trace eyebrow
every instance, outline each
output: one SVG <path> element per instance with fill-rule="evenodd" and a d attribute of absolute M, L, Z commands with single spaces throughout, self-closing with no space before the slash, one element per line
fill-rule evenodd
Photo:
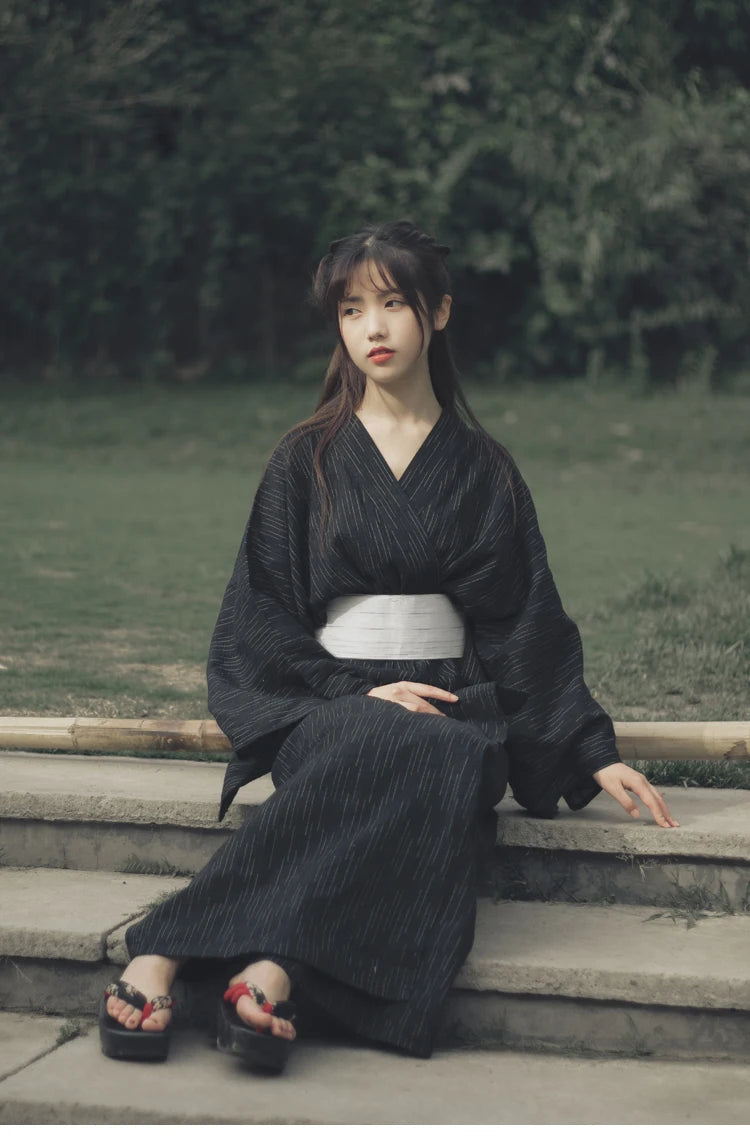
<path fill-rule="evenodd" d="M 387 290 L 381 290 L 376 292 L 377 297 L 383 297 L 396 294 L 402 294 L 403 292 L 397 289 L 389 289 Z M 340 301 L 340 305 L 348 303 L 357 303 L 362 301 L 362 296 L 345 296 Z"/>

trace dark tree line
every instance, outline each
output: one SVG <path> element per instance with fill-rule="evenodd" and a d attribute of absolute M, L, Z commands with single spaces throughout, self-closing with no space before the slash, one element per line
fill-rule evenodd
<path fill-rule="evenodd" d="M 43 0 L 7 0 L 0 10 L 0 327 L 3 370 L 74 369 L 95 372 L 289 371 L 326 346 L 305 303 L 309 275 L 332 238 L 373 219 L 409 216 L 449 242 L 458 303 L 455 332 L 464 364 L 489 363 L 497 374 L 577 374 L 619 368 L 662 382 L 699 370 L 719 382 L 745 361 L 750 345 L 750 5 L 746 0 L 447 0 L 345 2 L 336 0 Z"/>

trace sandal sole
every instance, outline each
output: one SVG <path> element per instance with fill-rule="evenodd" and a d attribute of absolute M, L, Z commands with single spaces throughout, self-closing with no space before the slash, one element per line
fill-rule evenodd
<path fill-rule="evenodd" d="M 247 1065 L 270 1072 L 279 1073 L 283 1070 L 288 1058 L 292 1042 L 288 1040 L 276 1037 L 269 1033 L 263 1033 L 233 1019 L 234 1008 L 223 1002 L 219 1006 L 217 1029 L 217 1047 L 219 1051 L 237 1056 Z"/>
<path fill-rule="evenodd" d="M 166 1031 L 127 1030 L 118 1022 L 106 1013 L 106 999 L 103 999 L 100 1007 L 99 1022 L 100 1041 L 103 1053 L 108 1057 L 121 1060 L 126 1059 L 146 1061 L 162 1061 L 167 1059 L 170 1045 L 170 1033 Z"/>

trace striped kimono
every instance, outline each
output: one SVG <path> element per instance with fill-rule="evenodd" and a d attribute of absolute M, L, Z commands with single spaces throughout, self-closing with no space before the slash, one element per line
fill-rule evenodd
<path fill-rule="evenodd" d="M 592 773 L 618 759 L 612 723 L 584 685 L 580 635 L 559 601 L 528 489 L 514 465 L 503 474 L 489 448 L 452 408 L 447 406 L 399 480 L 356 415 L 336 436 L 323 457 L 330 500 L 326 528 L 319 530 L 323 501 L 312 467 L 315 436 L 292 431 L 275 450 L 262 479 L 216 625 L 208 665 L 209 707 L 235 749 L 224 780 L 220 818 L 241 785 L 270 770 L 276 789 L 183 891 L 127 931 L 129 953 L 248 961 L 262 953 L 291 968 L 298 995 L 358 1034 L 423 1057 L 430 1054 L 444 996 L 473 942 L 478 861 L 508 781 L 515 798 L 534 815 L 552 816 L 561 797 L 577 810 L 599 793 Z M 325 622 L 327 603 L 341 595 L 446 593 L 466 619 L 463 657 L 426 660 L 335 660 L 314 636 Z M 415 712 L 367 693 L 374 687 L 403 679 L 433 684 L 459 695 L 458 703 L 432 702 L 450 718 Z"/>

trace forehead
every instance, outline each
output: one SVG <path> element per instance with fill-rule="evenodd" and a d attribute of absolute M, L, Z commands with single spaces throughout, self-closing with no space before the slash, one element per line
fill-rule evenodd
<path fill-rule="evenodd" d="M 386 277 L 372 259 L 357 266 L 346 284 L 344 292 L 344 298 L 375 296 L 386 293 L 391 293 L 398 289 L 397 285 Z"/>

